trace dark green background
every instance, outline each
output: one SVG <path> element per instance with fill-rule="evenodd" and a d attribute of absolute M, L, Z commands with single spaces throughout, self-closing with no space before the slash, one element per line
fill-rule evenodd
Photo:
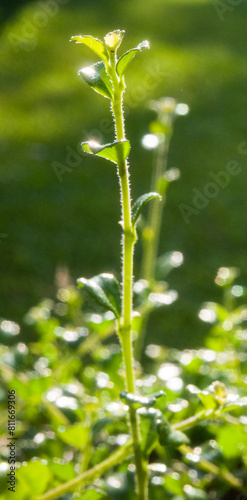
<path fill-rule="evenodd" d="M 247 72 L 246 47 L 247 5 L 244 1 L 234 8 L 225 0 L 228 7 L 221 20 L 211 0 L 152 0 L 103 1 L 69 1 L 60 6 L 57 0 L 58 12 L 43 19 L 43 26 L 37 27 L 43 8 L 39 2 L 1 3 L 2 27 L 0 52 L 1 70 L 1 139 L 0 202 L 1 218 L 0 233 L 8 235 L 0 242 L 1 302 L 1 316 L 19 321 L 28 309 L 44 296 L 55 297 L 54 277 L 57 265 L 67 265 L 74 280 L 81 275 L 88 277 L 101 271 L 111 271 L 119 275 L 120 227 L 117 223 L 120 217 L 118 183 L 114 168 L 103 160 L 82 157 L 72 172 L 66 172 L 60 184 L 52 166 L 56 161 L 66 165 L 67 148 L 76 149 L 79 142 L 100 132 L 105 143 L 113 140 L 113 130 L 107 125 L 111 116 L 108 101 L 92 91 L 77 75 L 78 69 L 96 61 L 93 53 L 85 47 L 68 42 L 72 34 L 91 34 L 100 38 L 113 29 L 125 29 L 126 33 L 121 49 L 125 51 L 147 38 L 152 48 L 137 56 L 126 72 L 126 131 L 132 145 L 130 160 L 133 199 L 149 190 L 152 155 L 141 148 L 140 141 L 153 115 L 147 109 L 147 100 L 168 95 L 188 104 L 191 110 L 188 116 L 177 120 L 169 158 L 169 165 L 181 168 L 181 179 L 170 187 L 162 231 L 160 253 L 171 250 L 183 250 L 185 261 L 182 267 L 174 271 L 169 278 L 170 286 L 179 291 L 179 300 L 160 314 L 155 314 L 149 327 L 153 340 L 175 346 L 199 346 L 207 327 L 196 318 L 202 300 L 217 300 L 221 293 L 212 282 L 219 266 L 238 266 L 241 270 L 241 283 L 247 282 L 246 249 L 247 242 L 246 219 L 246 156 L 238 154 L 238 146 L 246 139 L 246 94 Z M 237 160 L 242 168 L 240 175 L 232 177 L 228 185 L 186 224 L 179 209 L 180 202 L 192 206 L 193 188 L 202 191 L 210 180 L 209 173 L 224 170 L 231 159 Z M 136 275 L 138 278 L 141 248 L 140 242 L 136 248 Z M 149 89 L 143 84 L 147 72 L 150 76 Z"/>

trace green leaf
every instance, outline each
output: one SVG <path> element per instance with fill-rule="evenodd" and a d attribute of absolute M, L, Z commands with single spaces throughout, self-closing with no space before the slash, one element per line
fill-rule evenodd
<path fill-rule="evenodd" d="M 175 495 L 179 495 L 183 493 L 183 480 L 182 480 L 180 475 L 178 474 L 168 473 L 165 477 L 165 488 L 171 493 Z M 184 499 L 184 495 L 183 497 L 176 497 L 177 500 L 178 500 L 178 498 Z"/>
<path fill-rule="evenodd" d="M 88 431 L 84 425 L 85 424 L 80 423 L 69 426 L 62 431 L 58 430 L 57 434 L 65 443 L 73 446 L 79 449 L 81 449 L 83 446 L 86 440 L 86 435 Z"/>
<path fill-rule="evenodd" d="M 117 141 L 112 143 L 101 145 L 93 141 L 86 142 L 82 143 L 82 150 L 87 153 L 96 155 L 106 159 L 116 164 L 119 162 L 119 158 L 123 155 L 125 160 L 128 156 L 130 151 L 130 145 L 129 141 L 125 140 Z"/>
<path fill-rule="evenodd" d="M 232 425 L 228 425 L 218 429 L 216 440 L 222 451 L 223 455 L 226 459 L 233 459 L 238 457 L 242 457 L 246 454 L 247 448 L 247 433 L 242 425 L 234 425 L 234 430 Z"/>
<path fill-rule="evenodd" d="M 168 446 L 177 447 L 183 444 L 189 444 L 189 440 L 187 436 L 182 432 L 181 431 L 173 430 L 168 421 L 168 420 L 163 417 L 162 417 L 157 420 L 157 428 L 159 436 L 159 441 L 162 446 Z"/>
<path fill-rule="evenodd" d="M 198 388 L 195 386 L 191 384 L 190 383 L 187 387 L 187 388 L 191 394 L 196 394 L 205 408 L 205 409 L 209 410 L 211 409 L 212 410 L 219 406 L 214 393 L 209 392 L 208 388 L 202 391 Z"/>
<path fill-rule="evenodd" d="M 50 462 L 49 467 L 54 476 L 58 479 L 63 482 L 68 481 L 72 479 L 76 476 L 76 472 L 75 472 L 73 463 L 72 462 L 66 463 L 62 463 Z"/>
<path fill-rule="evenodd" d="M 104 43 L 100 40 L 89 35 L 85 35 L 83 36 L 72 36 L 70 40 L 70 41 L 74 41 L 77 43 L 81 43 L 85 45 L 95 52 L 105 63 L 108 59 L 106 49 Z"/>
<path fill-rule="evenodd" d="M 122 56 L 118 61 L 116 69 L 119 76 L 120 77 L 122 77 L 125 70 L 128 65 L 132 59 L 133 59 L 137 52 L 141 51 L 144 48 L 150 48 L 149 42 L 146 40 L 142 42 L 135 48 L 131 49 L 124 54 Z"/>
<path fill-rule="evenodd" d="M 27 465 L 22 465 L 18 471 L 18 478 L 20 489 L 22 488 L 22 483 L 29 488 L 30 492 L 30 496 L 42 494 L 46 489 L 49 482 L 51 478 L 51 473 L 48 466 L 37 460 L 38 461 L 32 462 L 28 462 Z"/>
<path fill-rule="evenodd" d="M 224 409 L 223 407 L 222 411 L 232 411 L 240 408 L 243 407 L 247 406 L 247 397 L 243 397 L 241 398 L 240 398 L 235 401 L 229 401 L 224 404 Z"/>
<path fill-rule="evenodd" d="M 204 407 L 208 410 L 212 410 L 219 406 L 225 404 L 227 400 L 228 394 L 227 390 L 224 384 L 219 381 L 214 381 L 210 386 L 203 390 L 201 390 L 197 387 L 191 384 L 188 385 L 187 388 L 191 394 L 195 394 L 199 397 Z"/>
<path fill-rule="evenodd" d="M 158 437 L 156 421 L 156 415 L 152 411 L 153 409 L 144 412 L 140 412 L 141 418 L 140 422 L 141 428 L 141 438 L 142 436 L 141 444 L 141 448 L 145 456 L 148 457 L 154 448 L 158 440 Z"/>
<path fill-rule="evenodd" d="M 108 98 L 112 99 L 112 84 L 110 78 L 106 72 L 105 63 L 101 61 L 89 66 L 81 69 L 78 73 L 86 82 L 90 86 L 98 93 Z"/>
<path fill-rule="evenodd" d="M 157 198 L 161 201 L 161 197 L 158 193 L 154 192 L 149 192 L 151 193 L 147 193 L 138 198 L 133 207 L 132 212 L 132 224 L 135 225 L 144 207 L 147 203 L 149 201 L 155 198 Z"/>
<path fill-rule="evenodd" d="M 164 439 L 162 443 L 160 439 L 161 444 L 174 447 L 178 447 L 183 444 L 187 444 L 187 446 L 190 442 L 189 438 L 182 432 L 181 431 L 173 430 L 168 434 L 168 435 L 166 439 Z"/>
<path fill-rule="evenodd" d="M 139 405 L 143 407 L 150 407 L 154 405 L 157 399 L 165 395 L 165 392 L 162 390 L 152 395 L 144 396 L 140 396 L 130 393 L 120 392 L 120 397 L 126 401 L 126 402 L 129 406 L 135 404 Z"/>
<path fill-rule="evenodd" d="M 108 310 L 111 310 L 115 315 L 118 319 L 121 315 L 121 292 L 119 283 L 115 277 L 111 274 L 102 273 L 90 279 L 81 278 L 77 280 L 79 288 L 84 287 L 87 292 L 94 298 L 95 298 L 97 302 Z"/>

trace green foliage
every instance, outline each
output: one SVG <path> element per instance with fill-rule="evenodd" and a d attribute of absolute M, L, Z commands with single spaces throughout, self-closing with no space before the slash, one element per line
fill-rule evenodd
<path fill-rule="evenodd" d="M 27 462 L 28 466 L 18 464 L 18 476 L 21 487 L 20 500 L 28 500 L 31 488 L 36 495 L 76 478 L 75 465 L 87 459 L 89 469 L 106 459 L 125 442 L 129 435 L 126 404 L 136 407 L 141 420 L 142 448 L 144 456 L 152 456 L 149 470 L 150 478 L 150 493 L 153 500 L 168 499 L 173 495 L 185 500 L 192 498 L 207 498 L 212 491 L 217 491 L 218 498 L 223 498 L 224 491 L 233 487 L 224 478 L 224 472 L 228 469 L 232 474 L 230 481 L 236 480 L 235 489 L 246 473 L 245 455 L 247 451 L 246 432 L 247 411 L 245 382 L 246 362 L 243 354 L 246 348 L 246 339 L 241 339 L 240 331 L 245 330 L 245 319 L 237 325 L 224 351 L 214 351 L 207 348 L 180 351 L 150 344 L 146 350 L 146 358 L 149 362 L 149 374 L 142 370 L 138 375 L 140 395 L 129 395 L 125 393 L 119 344 L 113 336 L 114 330 L 112 320 L 105 318 L 105 314 L 81 310 L 81 295 L 73 288 L 59 290 L 58 303 L 44 301 L 26 315 L 26 321 L 35 329 L 37 338 L 28 344 L 28 351 L 18 372 L 10 364 L 2 365 L 2 412 L 6 411 L 7 389 L 15 388 L 17 396 L 17 423 L 19 448 L 21 452 L 20 462 Z M 114 473 L 103 473 L 103 482 L 98 493 L 93 481 L 91 489 L 83 490 L 82 497 L 103 500 L 116 497 L 118 490 L 115 485 L 121 484 L 126 500 L 132 500 L 133 486 L 127 468 L 132 453 L 127 453 L 125 459 L 119 460 Z M 66 315 L 57 315 L 58 304 L 68 305 Z M 53 322 L 53 346 L 45 327 Z M 12 352 L 16 347 L 1 346 L 1 355 Z M 219 469 L 219 475 L 209 471 L 211 465 Z M 0 494 L 0 500 L 10 500 L 11 496 Z M 80 332 L 84 334 L 75 341 L 73 335 Z M 62 458 L 67 454 L 73 458 L 68 462 Z M 95 344 L 86 347 L 91 338 Z M 30 461 L 35 452 L 36 462 Z M 79 354 L 84 346 L 84 355 Z M 183 382 L 177 386 L 178 379 Z M 6 432 L 4 422 L 2 430 Z"/>
<path fill-rule="evenodd" d="M 157 307 L 171 304 L 174 298 L 167 284 L 155 279 L 158 273 L 161 279 L 175 266 L 164 255 L 159 259 L 156 276 L 135 283 L 136 313 L 131 312 L 133 235 L 129 229 L 130 212 L 128 187 L 122 182 L 123 227 L 128 222 L 123 245 L 124 262 L 122 287 L 112 274 L 100 274 L 90 279 L 80 278 L 77 283 L 107 312 L 91 310 L 73 287 L 66 286 L 59 289 L 57 296 L 58 302 L 44 301 L 27 313 L 25 325 L 32 328 L 32 336 L 27 345 L 21 341 L 13 346 L 1 345 L 1 398 L 3 442 L 3 472 L 8 466 L 8 447 L 5 443 L 8 414 L 6 407 L 9 391 L 16 391 L 16 433 L 18 437 L 18 496 L 19 500 L 53 499 L 61 497 L 71 500 L 76 490 L 76 497 L 86 500 L 115 499 L 137 500 L 133 471 L 138 480 L 139 500 L 146 500 L 146 492 L 140 490 L 140 479 L 145 483 L 147 469 L 152 500 L 169 499 L 173 495 L 178 500 L 216 498 L 223 498 L 226 489 L 234 488 L 239 491 L 245 491 L 247 445 L 246 432 L 247 417 L 246 412 L 246 306 L 235 307 L 235 299 L 241 291 L 233 285 L 238 272 L 233 268 L 220 268 L 215 282 L 224 290 L 223 305 L 209 302 L 200 312 L 199 317 L 214 324 L 206 340 L 206 348 L 180 351 L 149 343 L 145 352 L 149 364 L 147 374 L 141 365 L 136 364 L 136 388 L 134 383 L 131 334 L 134 327 L 138 338 L 150 312 Z M 81 71 L 83 77 L 94 90 L 118 104 L 124 88 L 123 72 L 140 46 L 126 53 L 116 66 L 115 53 L 121 43 L 124 31 L 117 30 L 106 35 L 103 42 L 92 37 L 72 37 L 75 41 L 91 48 L 103 61 Z M 127 178 L 127 159 L 130 148 L 129 142 L 124 139 L 102 146 L 83 142 L 83 150 L 118 164 L 120 181 Z M 159 115 L 159 129 L 155 129 L 157 134 L 170 135 L 176 110 L 175 102 L 161 100 L 155 105 Z M 147 201 L 160 195 L 152 192 L 139 198 L 133 208 L 133 226 Z M 118 115 L 115 111 L 116 128 L 118 133 L 121 108 Z M 6 327 L 18 334 L 18 325 L 13 324 Z M 122 344 L 111 338 L 117 331 Z M 148 326 L 148 341 L 152 340 L 152 329 Z M 128 307 L 122 307 L 122 301 L 125 306 L 126 288 Z M 0 499 L 10 498 L 5 492 Z M 125 362 L 123 367 L 122 348 Z"/>
<path fill-rule="evenodd" d="M 120 77 L 122 77 L 124 73 L 126 68 L 131 61 L 133 59 L 137 52 L 141 51 L 144 48 L 150 48 L 149 43 L 148 41 L 143 41 L 135 48 L 129 50 L 124 54 L 121 56 L 117 63 L 116 69 L 119 76 Z"/>
<path fill-rule="evenodd" d="M 154 192 L 150 192 L 152 193 L 147 193 L 138 198 L 134 205 L 132 209 L 132 221 L 133 227 L 137 222 L 139 217 L 145 205 L 151 200 L 155 198 L 157 198 L 161 200 L 161 198 L 159 194 Z"/>
<path fill-rule="evenodd" d="M 110 79 L 106 72 L 105 65 L 102 61 L 85 68 L 82 68 L 78 73 L 85 81 L 90 86 L 98 93 L 110 99 L 112 98 L 112 87 Z"/>
<path fill-rule="evenodd" d="M 127 159 L 130 151 L 130 145 L 129 141 L 125 140 L 122 140 L 101 146 L 93 141 L 82 143 L 82 148 L 85 153 L 93 154 L 106 159 L 116 164 L 118 163 L 119 157 L 121 155 L 123 155 L 124 159 Z"/>
<path fill-rule="evenodd" d="M 106 63 L 108 59 L 105 44 L 104 46 L 103 42 L 92 36 L 88 35 L 83 35 L 85 36 L 75 36 L 71 37 L 71 41 L 75 41 L 77 43 L 81 43 L 88 47 L 92 50 Z"/>
<path fill-rule="evenodd" d="M 95 298 L 98 303 L 107 309 L 113 312 L 118 319 L 121 314 L 121 294 L 119 282 L 117 280 L 113 275 L 104 273 L 89 279 L 81 278 L 77 280 L 79 288 L 83 288 L 91 295 Z"/>

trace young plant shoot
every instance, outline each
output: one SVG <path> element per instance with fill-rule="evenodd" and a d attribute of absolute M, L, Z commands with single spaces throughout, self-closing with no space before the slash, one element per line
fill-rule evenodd
<path fill-rule="evenodd" d="M 136 238 L 136 224 L 143 207 L 147 202 L 155 197 L 159 198 L 158 194 L 153 192 L 141 196 L 136 202 L 132 209 L 131 204 L 131 194 L 128 158 L 130 150 L 130 144 L 125 135 L 125 128 L 123 108 L 123 94 L 125 89 L 124 72 L 130 62 L 136 54 L 144 48 L 149 48 L 149 43 L 145 41 L 118 58 L 117 51 L 123 39 L 124 31 L 116 30 L 105 35 L 104 42 L 90 36 L 80 36 L 72 37 L 76 42 L 89 46 L 102 60 L 89 67 L 81 69 L 79 73 L 88 84 L 97 92 L 110 100 L 115 127 L 115 141 L 109 144 L 101 145 L 91 141 L 82 144 L 83 151 L 102 157 L 116 165 L 120 183 L 122 217 L 121 224 L 123 232 L 122 241 L 122 285 L 119 284 L 114 276 L 107 274 L 102 274 L 89 280 L 82 278 L 78 280 L 78 285 L 86 288 L 89 293 L 102 305 L 113 312 L 116 317 L 118 334 L 120 339 L 125 367 L 126 389 L 128 394 L 135 395 L 135 378 L 132 342 L 133 290 L 133 255 Z M 129 408 L 130 427 L 133 441 L 136 471 L 136 483 L 139 500 L 144 500 L 148 499 L 147 480 L 147 466 L 145 457 L 142 450 L 139 418 L 134 407 L 130 403 Z"/>

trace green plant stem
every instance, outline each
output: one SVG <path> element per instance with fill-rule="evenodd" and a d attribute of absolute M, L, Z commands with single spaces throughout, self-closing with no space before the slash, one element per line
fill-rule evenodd
<path fill-rule="evenodd" d="M 151 191 L 154 191 L 161 195 L 161 199 L 154 199 L 150 205 L 147 225 L 144 229 L 143 234 L 143 244 L 144 248 L 141 275 L 142 278 L 150 282 L 155 279 L 155 269 L 158 252 L 159 243 L 162 219 L 163 208 L 165 203 L 165 199 L 166 186 L 162 188 L 162 182 L 167 166 L 167 162 L 170 140 L 172 133 L 163 136 L 163 140 L 159 144 L 155 160 L 155 168 L 153 173 L 153 177 L 151 185 Z M 145 339 L 149 314 L 148 310 L 142 320 L 142 324 L 135 347 L 135 354 L 137 359 L 140 360 Z"/>
<path fill-rule="evenodd" d="M 232 487 L 239 489 L 241 491 L 245 491 L 242 486 L 242 481 L 237 478 L 228 471 L 220 469 L 219 467 L 211 463 L 204 459 L 201 459 L 199 455 L 197 465 L 203 470 L 221 478 L 228 484 Z M 208 411 L 203 410 L 195 415 L 183 421 L 173 425 L 172 426 L 173 429 L 183 431 L 188 429 L 199 423 L 204 420 L 214 418 L 215 413 L 213 409 L 210 414 Z M 177 449 L 184 455 L 190 454 L 194 454 L 193 449 L 186 445 L 182 445 Z"/>
<path fill-rule="evenodd" d="M 151 204 L 148 219 L 148 223 L 144 233 L 144 252 L 141 278 L 149 281 L 155 279 L 155 267 L 158 251 L 158 247 L 160 235 L 163 208 L 165 203 L 165 190 L 162 189 L 162 182 L 167 166 L 167 161 L 169 149 L 171 134 L 164 136 L 162 141 L 160 141 L 157 152 L 156 167 L 153 177 L 152 184 L 152 190 L 159 193 L 163 200 L 154 199 Z"/>
<path fill-rule="evenodd" d="M 210 413 L 204 410 L 202 410 L 202 411 L 193 416 L 186 419 L 182 421 L 172 425 L 172 429 L 175 430 L 183 431 L 188 429 L 198 424 L 203 420 L 212 419 L 214 415 L 214 411 L 212 409 Z"/>
<path fill-rule="evenodd" d="M 127 391 L 134 394 L 135 390 L 134 363 L 132 348 L 132 334 L 131 330 L 132 316 L 132 293 L 133 271 L 133 260 L 134 246 L 136 239 L 136 234 L 131 222 L 131 198 L 128 167 L 128 164 L 124 157 L 123 153 L 120 152 L 118 160 L 118 171 L 120 182 L 123 236 L 122 243 L 123 258 L 122 273 L 122 314 L 118 326 L 118 331 L 122 347 L 125 368 L 126 386 Z M 137 491 L 139 500 L 148 500 L 147 474 L 147 468 L 142 455 L 141 446 L 141 436 L 139 419 L 134 409 L 130 407 L 129 412 L 131 432 L 133 439 L 135 462 L 136 469 Z M 115 53 L 110 53 L 110 64 L 107 69 L 112 81 L 113 87 L 112 111 L 114 115 L 116 139 L 119 141 L 125 139 L 123 110 L 122 105 L 122 96 L 124 89 L 124 81 L 118 77 L 116 70 L 116 57 Z"/>
<path fill-rule="evenodd" d="M 200 468 L 206 472 L 212 473 L 214 475 L 223 479 L 226 483 L 232 487 L 236 488 L 246 493 L 246 491 L 243 487 L 243 484 L 241 480 L 237 478 L 232 474 L 229 471 L 220 469 L 219 467 L 206 460 L 202 459 L 198 456 L 198 460 L 197 464 L 199 468 Z M 182 445 L 177 449 L 184 455 L 190 454 L 194 454 L 194 453 L 193 449 L 186 445 Z"/>
<path fill-rule="evenodd" d="M 115 452 L 106 459 L 92 468 L 86 471 L 79 475 L 75 478 L 35 498 L 34 500 L 54 500 L 63 495 L 69 492 L 73 491 L 79 487 L 81 488 L 86 485 L 91 483 L 98 477 L 104 474 L 107 470 L 120 463 L 130 455 L 132 450 L 133 445 L 133 441 L 130 439 L 128 442 Z"/>

